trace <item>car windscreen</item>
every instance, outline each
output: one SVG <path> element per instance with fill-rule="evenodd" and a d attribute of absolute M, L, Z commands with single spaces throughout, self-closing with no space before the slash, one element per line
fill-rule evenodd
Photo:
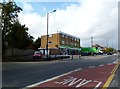
<path fill-rule="evenodd" d="M 40 52 L 36 52 L 33 54 L 40 54 Z"/>

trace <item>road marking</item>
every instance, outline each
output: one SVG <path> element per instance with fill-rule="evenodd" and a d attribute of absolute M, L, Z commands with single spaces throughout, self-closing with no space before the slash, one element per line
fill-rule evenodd
<path fill-rule="evenodd" d="M 65 73 L 54 77 L 49 79 L 47 79 L 43 81 L 30 85 L 29 85 L 24 88 L 21 89 L 24 89 L 31 87 L 34 87 L 40 84 L 41 84 L 54 80 L 58 78 L 72 73 L 82 69 L 83 68 L 78 68 L 78 69 Z"/>
<path fill-rule="evenodd" d="M 116 65 L 112 71 L 111 70 L 111 74 L 114 74 L 118 67 L 117 63 Z"/>
<path fill-rule="evenodd" d="M 75 70 L 73 71 L 75 72 L 81 70 L 83 68 L 79 68 Z"/>
<path fill-rule="evenodd" d="M 93 82 L 98 82 L 98 84 L 92 89 L 96 89 L 103 83 L 99 81 L 95 81 Z"/>
<path fill-rule="evenodd" d="M 119 59 L 118 59 L 113 62 L 114 64 L 118 63 Z"/>
<path fill-rule="evenodd" d="M 102 65 L 98 65 L 100 66 L 104 66 L 103 63 Z"/>
<path fill-rule="evenodd" d="M 96 66 L 91 66 L 88 68 L 92 68 Z"/>
<path fill-rule="evenodd" d="M 97 84 L 94 89 L 96 89 L 103 83 L 99 81 L 90 80 L 79 78 L 74 77 L 70 76 L 67 77 L 69 78 L 66 78 L 61 81 L 55 81 L 54 83 L 62 85 L 72 86 L 75 85 L 73 86 L 77 88 L 85 85 L 93 82 L 97 83 Z"/>
<path fill-rule="evenodd" d="M 107 89 L 113 79 L 113 78 L 115 75 L 116 74 L 111 74 L 107 81 L 106 82 L 103 86 L 102 89 Z"/>
<path fill-rule="evenodd" d="M 106 82 L 103 86 L 102 89 L 107 89 L 108 85 L 109 86 L 113 79 L 115 75 L 115 73 L 118 67 L 118 64 L 116 64 L 116 66 L 114 68 L 111 72 L 111 74 Z"/>
<path fill-rule="evenodd" d="M 112 65 L 114 63 L 108 63 L 108 65 Z"/>

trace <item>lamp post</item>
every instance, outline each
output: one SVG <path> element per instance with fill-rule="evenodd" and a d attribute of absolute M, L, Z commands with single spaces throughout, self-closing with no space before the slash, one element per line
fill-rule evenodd
<path fill-rule="evenodd" d="M 54 10 L 47 13 L 47 40 L 46 47 L 47 57 L 47 61 L 48 59 L 48 32 L 49 20 L 49 13 L 56 12 L 56 10 Z"/>

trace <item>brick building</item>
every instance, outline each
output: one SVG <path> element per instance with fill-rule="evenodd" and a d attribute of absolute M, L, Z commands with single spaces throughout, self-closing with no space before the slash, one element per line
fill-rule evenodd
<path fill-rule="evenodd" d="M 67 54 L 72 54 L 70 53 L 74 51 L 75 54 L 75 51 L 79 51 L 80 49 L 80 38 L 74 36 L 61 32 L 56 32 L 58 33 L 50 34 L 48 35 L 48 48 L 59 48 L 60 49 L 62 53 Z M 41 36 L 41 48 L 46 48 L 47 40 L 46 41 L 47 37 L 46 35 L 42 35 L 44 36 Z"/>

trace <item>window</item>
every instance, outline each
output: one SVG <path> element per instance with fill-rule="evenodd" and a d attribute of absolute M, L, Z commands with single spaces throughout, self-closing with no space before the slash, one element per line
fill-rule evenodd
<path fill-rule="evenodd" d="M 50 34 L 49 37 L 52 37 L 52 34 Z"/>
<path fill-rule="evenodd" d="M 76 45 L 79 46 L 79 44 Z"/>
<path fill-rule="evenodd" d="M 69 43 L 70 42 L 66 42 L 68 46 Z"/>
<path fill-rule="evenodd" d="M 71 39 L 72 40 L 73 40 L 72 36 Z"/>
<path fill-rule="evenodd" d="M 79 39 L 76 40 L 79 42 Z"/>
<path fill-rule="evenodd" d="M 76 37 L 74 40 L 76 41 Z"/>
<path fill-rule="evenodd" d="M 65 44 L 64 40 L 63 42 L 62 40 L 62 44 Z"/>
<path fill-rule="evenodd" d="M 64 35 L 62 34 L 63 39 L 64 37 Z"/>
<path fill-rule="evenodd" d="M 76 46 L 77 46 L 76 42 L 75 45 Z"/>
<path fill-rule="evenodd" d="M 68 38 L 67 34 L 66 37 L 67 38 Z"/>
<path fill-rule="evenodd" d="M 49 41 L 48 44 L 52 44 L 52 41 Z"/>
<path fill-rule="evenodd" d="M 74 45 L 74 43 L 71 44 Z"/>

